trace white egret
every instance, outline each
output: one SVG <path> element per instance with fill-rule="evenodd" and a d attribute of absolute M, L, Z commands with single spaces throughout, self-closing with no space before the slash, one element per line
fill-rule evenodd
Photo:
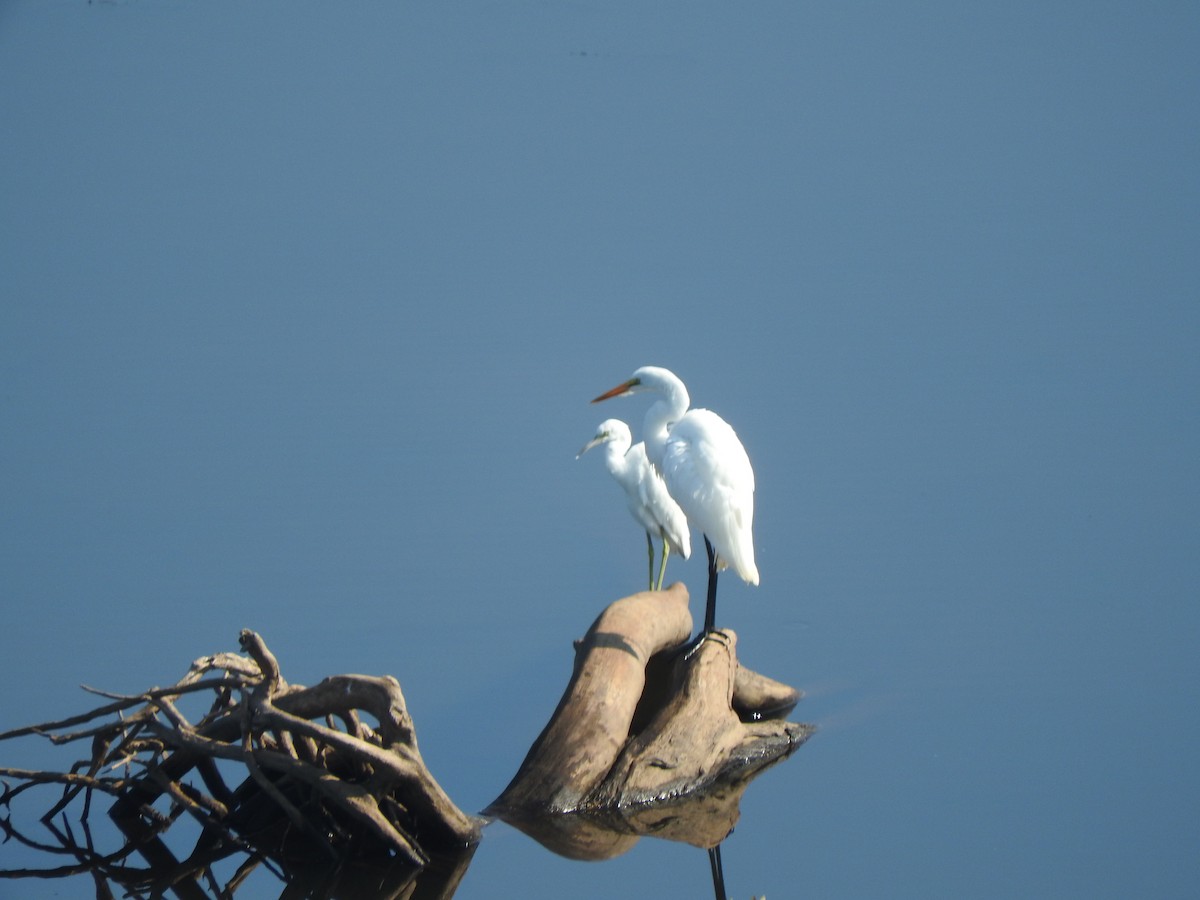
<path fill-rule="evenodd" d="M 622 420 L 610 419 L 600 424 L 592 440 L 579 451 L 577 459 L 593 447 L 603 444 L 605 448 L 605 466 L 624 491 L 631 514 L 646 532 L 649 560 L 649 588 L 661 590 L 668 555 L 672 550 L 685 559 L 690 556 L 690 537 L 686 516 L 669 494 L 661 477 L 648 460 L 643 443 L 632 444 L 631 430 Z M 654 575 L 654 536 L 663 541 L 663 551 L 656 585 Z"/>
<path fill-rule="evenodd" d="M 748 584 L 757 585 L 760 578 L 755 564 L 752 534 L 754 475 L 748 456 L 732 427 L 716 414 L 706 409 L 689 409 L 690 398 L 684 383 L 668 369 L 649 366 L 636 369 L 631 378 L 596 398 L 592 402 L 651 390 L 660 394 L 645 415 L 643 435 L 647 456 L 662 476 L 670 494 L 684 512 L 692 529 L 703 532 L 709 563 L 705 633 L 714 631 L 717 572 L 729 566 Z"/>

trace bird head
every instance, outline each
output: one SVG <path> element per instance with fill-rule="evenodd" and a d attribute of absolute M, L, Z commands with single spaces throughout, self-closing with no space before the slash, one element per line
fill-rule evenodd
<path fill-rule="evenodd" d="M 577 459 L 589 450 L 601 444 L 612 442 L 624 443 L 628 447 L 632 440 L 630 428 L 623 421 L 615 419 L 608 419 L 599 425 L 594 436 L 577 454 Z"/>
<path fill-rule="evenodd" d="M 590 402 L 595 403 L 616 397 L 621 397 L 645 391 L 657 391 L 669 396 L 676 395 L 684 398 L 683 408 L 688 406 L 687 393 L 682 381 L 669 370 L 655 366 L 644 366 L 635 370 L 630 378 L 615 387 L 595 398 Z"/>

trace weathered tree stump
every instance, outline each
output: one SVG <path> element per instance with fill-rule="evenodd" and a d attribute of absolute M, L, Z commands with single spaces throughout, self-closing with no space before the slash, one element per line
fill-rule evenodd
<path fill-rule="evenodd" d="M 600 858 L 622 852 L 641 834 L 653 833 L 711 848 L 725 838 L 737 818 L 737 801 L 752 775 L 794 751 L 814 731 L 810 726 L 782 720 L 801 696 L 797 690 L 738 666 L 735 633 L 725 629 L 688 648 L 692 624 L 686 588 L 677 583 L 664 591 L 639 593 L 610 604 L 577 645 L 573 674 L 559 705 L 508 787 L 485 811 L 523 829 L 552 849 L 573 857 Z"/>

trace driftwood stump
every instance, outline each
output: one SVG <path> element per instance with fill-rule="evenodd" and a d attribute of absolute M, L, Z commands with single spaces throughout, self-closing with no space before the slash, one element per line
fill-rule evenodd
<path fill-rule="evenodd" d="M 814 731 L 810 726 L 782 720 L 800 698 L 799 691 L 740 667 L 736 655 L 736 634 L 720 630 L 689 650 L 692 623 L 685 586 L 676 583 L 667 590 L 634 594 L 610 605 L 577 644 L 573 674 L 559 705 L 508 787 L 485 811 L 524 830 L 555 851 L 575 858 L 601 858 L 623 852 L 639 835 L 651 833 L 708 848 L 716 846 L 733 828 L 742 791 L 757 772 L 794 751 Z"/>

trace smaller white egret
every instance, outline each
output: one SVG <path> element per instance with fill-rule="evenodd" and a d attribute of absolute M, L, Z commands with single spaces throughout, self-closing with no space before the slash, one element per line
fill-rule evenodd
<path fill-rule="evenodd" d="M 630 512 L 646 533 L 649 561 L 649 590 L 661 590 L 668 556 L 672 550 L 685 559 L 690 556 L 690 537 L 686 516 L 669 494 L 661 478 L 648 460 L 643 443 L 632 444 L 631 432 L 627 424 L 617 419 L 609 419 L 600 424 L 593 439 L 578 452 L 577 459 L 595 446 L 605 445 L 605 465 L 611 475 L 624 490 Z M 656 584 L 654 573 L 654 537 L 659 537 L 663 543 L 662 557 Z"/>
<path fill-rule="evenodd" d="M 634 393 L 655 391 L 660 395 L 646 413 L 643 432 L 647 457 L 662 476 L 669 493 L 685 513 L 690 527 L 704 533 L 709 565 L 704 634 L 715 631 L 717 571 L 730 566 L 747 584 L 758 585 L 759 575 L 754 558 L 752 527 L 754 507 L 754 475 L 748 455 L 732 427 L 715 413 L 705 409 L 689 409 L 690 397 L 684 384 L 671 370 L 647 365 L 636 370 L 629 379 L 594 399 L 593 403 Z"/>

